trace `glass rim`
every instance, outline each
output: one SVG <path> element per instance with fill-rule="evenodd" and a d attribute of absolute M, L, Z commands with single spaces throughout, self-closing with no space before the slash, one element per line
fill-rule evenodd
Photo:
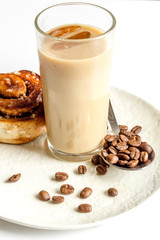
<path fill-rule="evenodd" d="M 112 13 L 107 9 L 101 6 L 95 4 L 84 2 L 68 2 L 64 3 L 61 3 L 50 6 L 46 8 L 39 12 L 35 18 L 35 22 L 34 20 L 36 30 L 44 36 L 48 38 L 57 40 L 58 41 L 70 42 L 85 41 L 87 40 L 88 41 L 95 39 L 97 39 L 101 38 L 105 35 L 110 32 L 115 28 L 116 24 L 116 19 Z M 112 23 L 108 30 L 99 35 L 98 36 L 84 39 L 69 39 L 58 37 L 52 36 L 45 32 L 40 28 L 38 24 L 38 20 L 42 13 L 54 7 L 66 6 L 68 5 L 84 5 L 93 6 L 101 9 L 107 12 L 111 17 L 113 22 Z"/>

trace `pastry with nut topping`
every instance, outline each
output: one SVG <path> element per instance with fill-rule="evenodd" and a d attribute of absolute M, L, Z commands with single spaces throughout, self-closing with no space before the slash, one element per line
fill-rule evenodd
<path fill-rule="evenodd" d="M 46 128 L 43 108 L 42 89 L 40 77 L 39 75 L 30 71 L 26 70 L 22 70 L 17 72 L 7 73 L 1 73 L 0 76 L 0 142 L 4 143 L 17 144 L 26 143 L 32 141 L 44 132 Z"/>

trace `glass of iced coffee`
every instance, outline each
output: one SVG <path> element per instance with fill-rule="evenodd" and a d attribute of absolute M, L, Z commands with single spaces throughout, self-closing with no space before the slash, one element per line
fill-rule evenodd
<path fill-rule="evenodd" d="M 37 15 L 35 21 L 40 68 L 40 72 L 42 83 L 44 106 L 47 131 L 47 139 L 49 148 L 54 155 L 60 158 L 68 160 L 86 160 L 101 149 L 104 137 L 106 135 L 109 97 L 110 91 L 110 75 L 112 55 L 113 35 L 116 21 L 112 13 L 105 9 L 94 4 L 82 3 L 65 3 L 52 6 L 44 10 Z"/>

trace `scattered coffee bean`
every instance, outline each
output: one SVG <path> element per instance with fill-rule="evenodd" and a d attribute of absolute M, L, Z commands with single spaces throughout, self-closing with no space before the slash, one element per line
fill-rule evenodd
<path fill-rule="evenodd" d="M 92 193 L 92 189 L 88 187 L 85 187 L 80 193 L 80 197 L 83 198 L 88 198 Z"/>
<path fill-rule="evenodd" d="M 131 129 L 131 133 L 132 132 L 137 135 L 138 134 L 141 132 L 142 128 L 143 127 L 136 125 L 138 126 L 136 126 Z"/>
<path fill-rule="evenodd" d="M 114 164 L 116 164 L 117 163 L 119 159 L 118 156 L 117 156 L 114 154 L 109 154 L 106 159 L 109 163 Z"/>
<path fill-rule="evenodd" d="M 108 196 L 114 197 L 118 195 L 118 190 L 115 188 L 109 188 L 108 191 Z"/>
<path fill-rule="evenodd" d="M 68 178 L 68 174 L 64 172 L 57 172 L 55 175 L 55 179 L 58 181 L 66 181 Z"/>
<path fill-rule="evenodd" d="M 97 173 L 100 175 L 105 175 L 107 172 L 107 167 L 102 165 L 98 165 L 96 169 Z"/>
<path fill-rule="evenodd" d="M 99 165 L 99 161 L 100 155 L 99 154 L 95 154 L 92 158 L 91 160 L 94 165 Z"/>
<path fill-rule="evenodd" d="M 41 191 L 40 191 L 38 195 L 40 199 L 40 200 L 45 201 L 46 201 L 50 200 L 50 196 L 48 192 L 44 190 L 43 190 Z"/>
<path fill-rule="evenodd" d="M 53 203 L 58 204 L 63 202 L 64 201 L 64 197 L 62 196 L 53 196 L 52 199 Z"/>
<path fill-rule="evenodd" d="M 60 190 L 62 194 L 67 194 L 65 195 L 69 194 L 72 194 L 74 191 L 74 187 L 72 185 L 68 184 L 65 184 L 61 186 L 60 189 Z"/>
<path fill-rule="evenodd" d="M 81 213 L 88 213 L 92 211 L 92 206 L 88 204 L 82 204 L 78 206 L 78 211 Z"/>
<path fill-rule="evenodd" d="M 140 154 L 140 162 L 144 162 L 143 163 L 147 162 L 148 158 L 148 153 L 144 151 L 143 150 Z"/>
<path fill-rule="evenodd" d="M 17 182 L 21 177 L 21 173 L 17 173 L 19 174 L 16 174 L 10 177 L 8 181 L 11 182 Z"/>
<path fill-rule="evenodd" d="M 87 167 L 84 165 L 80 165 L 79 164 L 78 169 L 79 174 L 85 174 L 87 171 Z"/>

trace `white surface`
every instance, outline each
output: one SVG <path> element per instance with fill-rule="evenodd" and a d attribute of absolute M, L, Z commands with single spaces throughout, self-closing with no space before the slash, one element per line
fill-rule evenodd
<path fill-rule="evenodd" d="M 51 155 L 48 150 L 46 142 L 46 134 L 41 135 L 38 139 L 28 144 L 7 146 L 7 144 L 0 145 L 0 150 L 2 158 L 0 162 L 0 194 L 6 198 L 0 198 L 0 218 L 24 225 L 44 229 L 60 230 L 77 229 L 99 225 L 101 221 L 124 212 L 136 206 L 153 193 L 156 189 L 160 187 L 160 161 L 158 161 L 160 157 L 160 138 L 155 143 L 154 139 L 160 134 L 160 112 L 156 110 L 138 98 L 121 90 L 116 90 L 112 88 L 112 94 L 113 104 L 120 120 L 120 124 L 124 122 L 128 125 L 130 129 L 136 124 L 143 125 L 143 130 L 141 134 L 143 141 L 147 141 L 154 149 L 156 154 L 156 158 L 152 165 L 143 171 L 124 171 L 110 167 L 104 177 L 96 174 L 96 167 L 92 165 L 91 161 L 84 162 L 88 170 L 84 176 L 77 173 L 77 169 L 80 163 L 56 160 Z M 64 183 L 73 185 L 75 189 L 73 194 L 65 196 L 65 200 L 62 204 L 56 205 L 50 201 L 46 203 L 38 200 L 37 195 L 41 189 L 47 190 L 51 196 L 61 194 L 59 190 L 61 185 L 65 182 L 57 182 L 54 178 L 55 173 L 60 171 L 69 173 L 69 179 Z M 83 203 L 87 203 L 91 204 L 93 209 L 91 213 L 86 214 L 82 214 L 77 211 L 78 206 Z M 80 199 L 79 194 L 84 187 L 91 187 L 93 191 L 92 195 L 87 199 Z M 9 177 L 21 171 L 22 177 L 17 183 L 7 183 L 6 181 Z M 107 190 L 111 187 L 116 187 L 119 193 L 117 197 L 113 198 L 107 196 Z M 132 106 L 136 106 L 131 113 L 129 110 Z M 133 112 L 137 117 L 137 119 L 132 118 Z M 127 116 L 124 114 L 128 112 Z"/>
<path fill-rule="evenodd" d="M 124 2 L 120 1 L 109 2 L 104 0 L 91 1 L 87 1 L 99 4 L 107 8 L 113 12 L 117 19 L 117 23 L 112 73 L 112 84 L 134 93 L 147 100 L 160 110 L 159 91 L 159 85 L 160 73 L 159 68 L 160 44 L 160 34 L 159 30 L 160 14 L 160 5 L 158 1 L 145 2 L 133 1 Z M 105 224 L 97 228 L 64 232 L 55 231 L 53 232 L 30 229 L 14 225 L 0 220 L 0 238 L 4 240 L 9 239 L 40 239 L 74 239 L 78 240 L 80 239 L 97 238 L 101 235 L 107 238 L 117 239 L 121 237 L 124 239 L 159 239 L 159 221 L 155 219 L 160 210 L 159 200 L 160 198 L 160 189 L 155 194 L 142 204 L 128 212 L 107 220 Z M 0 3 L 0 10 L 1 42 L 0 49 L 1 57 L 0 72 L 4 72 L 21 69 L 31 69 L 38 72 L 38 63 L 36 50 L 35 35 L 33 23 L 34 16 L 43 8 L 61 1 L 37 0 L 30 0 L 26 1 L 18 0 L 6 0 Z M 0 196 L 0 198 L 5 198 L 5 196 Z M 136 121 L 136 116 L 132 116 L 134 117 Z"/>

